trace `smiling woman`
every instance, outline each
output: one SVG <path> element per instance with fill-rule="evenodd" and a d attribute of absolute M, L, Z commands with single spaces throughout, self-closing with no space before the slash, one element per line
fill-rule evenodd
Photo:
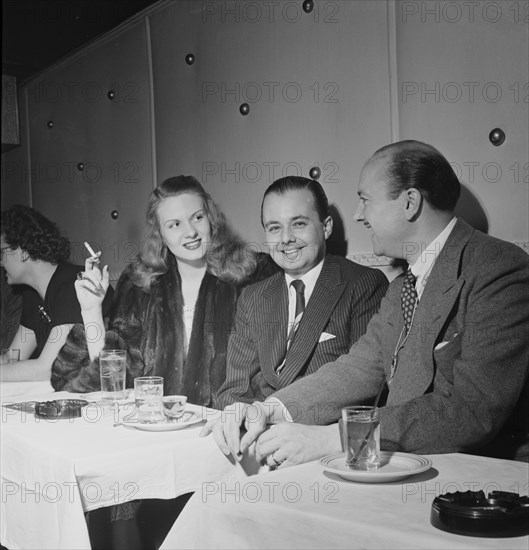
<path fill-rule="evenodd" d="M 205 212 L 203 200 L 199 195 L 186 193 L 178 196 L 166 198 L 158 208 L 158 214 L 161 236 L 167 247 L 173 254 L 179 263 L 184 263 L 203 268 L 204 263 L 205 249 L 211 237 L 210 224 Z"/>
<path fill-rule="evenodd" d="M 99 352 L 104 349 L 127 349 L 127 387 L 132 387 L 134 377 L 154 375 L 164 377 L 164 394 L 186 395 L 190 403 L 214 406 L 212 397 L 225 379 L 227 345 L 234 318 L 236 301 L 243 287 L 272 273 L 277 269 L 268 256 L 255 253 L 230 231 L 223 215 L 199 182 L 189 175 L 168 178 L 152 191 L 147 208 L 145 235 L 138 257 L 124 272 L 119 280 L 107 332 L 103 324 L 101 313 L 101 296 L 92 291 L 99 285 L 107 289 L 109 282 L 108 269 L 98 269 L 99 258 L 87 258 L 84 275 L 75 285 L 82 312 L 83 324 L 75 327 L 53 367 L 52 382 L 55 389 L 85 392 L 99 390 Z M 83 365 L 80 370 L 73 365 Z"/>
<path fill-rule="evenodd" d="M 256 254 L 231 232 L 223 215 L 199 182 L 191 176 L 179 176 L 167 179 L 152 191 L 147 208 L 145 236 L 137 260 L 125 270 L 118 282 L 114 304 L 110 315 L 109 330 L 105 331 L 101 311 L 101 294 L 94 291 L 100 286 L 108 289 L 109 279 L 107 265 L 101 270 L 97 267 L 99 256 L 87 259 L 83 278 L 75 284 L 84 324 L 75 326 L 53 367 L 52 383 L 55 389 L 83 392 L 100 390 L 98 353 L 104 349 L 123 349 L 127 351 L 126 387 L 133 387 L 134 378 L 141 376 L 163 376 L 165 395 L 185 395 L 190 403 L 215 407 L 213 396 L 225 379 L 228 338 L 233 326 L 237 298 L 245 285 L 270 275 L 277 269 L 267 255 Z M 115 530 L 123 528 L 128 537 L 137 538 L 136 512 L 141 504 L 136 501 L 111 508 L 111 518 Z M 125 547 L 133 547 L 129 541 Z"/>

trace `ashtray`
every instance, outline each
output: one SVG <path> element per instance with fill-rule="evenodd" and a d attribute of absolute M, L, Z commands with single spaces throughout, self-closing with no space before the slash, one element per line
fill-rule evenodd
<path fill-rule="evenodd" d="M 73 418 L 80 417 L 83 406 L 87 406 L 89 402 L 85 400 L 75 399 L 61 399 L 59 400 L 55 400 L 43 402 L 37 402 L 35 405 L 35 416 L 45 418 L 61 419 L 62 418 Z"/>
<path fill-rule="evenodd" d="M 457 534 L 479 537 L 517 537 L 529 534 L 529 497 L 510 492 L 498 491 L 493 491 L 486 497 L 483 491 L 467 491 L 442 494 L 435 498 L 432 504 L 430 520 L 432 525 L 441 530 Z"/>

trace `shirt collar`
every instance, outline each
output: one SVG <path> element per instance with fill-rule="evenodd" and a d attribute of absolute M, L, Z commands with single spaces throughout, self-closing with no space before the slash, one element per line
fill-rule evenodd
<path fill-rule="evenodd" d="M 436 260 L 444 246 L 457 221 L 457 217 L 454 217 L 443 230 L 422 252 L 419 257 L 410 267 L 412 273 L 417 277 L 416 288 L 422 288 L 426 285 L 429 274 Z"/>
<path fill-rule="evenodd" d="M 318 264 L 302 276 L 297 279 L 302 280 L 305 285 L 305 296 L 307 301 L 310 296 L 323 267 L 324 260 L 322 259 Z M 285 272 L 285 277 L 287 288 L 290 288 L 290 284 L 296 279 L 290 275 Z"/>

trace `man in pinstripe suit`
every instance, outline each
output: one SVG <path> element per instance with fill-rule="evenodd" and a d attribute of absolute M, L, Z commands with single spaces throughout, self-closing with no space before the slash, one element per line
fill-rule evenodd
<path fill-rule="evenodd" d="M 341 257 L 326 254 L 326 241 L 332 232 L 333 221 L 329 214 L 328 201 L 323 189 L 317 181 L 301 177 L 288 176 L 275 181 L 266 191 L 262 202 L 261 217 L 272 258 L 283 270 L 266 279 L 245 289 L 238 301 L 235 328 L 229 342 L 226 381 L 220 389 L 215 402 L 217 409 L 238 401 L 251 402 L 265 399 L 274 392 L 289 385 L 296 379 L 315 372 L 321 366 L 347 352 L 352 344 L 365 332 L 369 320 L 377 310 L 388 285 L 386 277 L 378 270 L 361 266 Z"/>

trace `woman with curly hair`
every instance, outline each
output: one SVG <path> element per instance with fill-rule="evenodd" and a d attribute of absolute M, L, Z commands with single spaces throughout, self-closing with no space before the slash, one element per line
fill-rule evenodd
<path fill-rule="evenodd" d="M 107 266 L 100 271 L 95 260 L 87 258 L 83 280 L 76 281 L 76 290 L 81 307 L 84 326 L 75 326 L 53 367 L 52 384 L 58 390 L 85 392 L 100 389 L 98 355 L 102 349 L 127 349 L 127 387 L 133 387 L 134 378 L 140 376 L 164 376 L 164 394 L 185 394 L 191 403 L 215 407 L 213 396 L 225 379 L 227 343 L 233 324 L 236 302 L 243 286 L 272 274 L 277 269 L 267 254 L 257 254 L 231 232 L 222 213 L 197 180 L 189 175 L 168 178 L 152 191 L 147 209 L 145 236 L 136 261 L 127 267 L 120 277 L 110 317 L 109 328 L 105 332 L 101 312 L 101 296 L 93 291 L 100 285 L 107 289 L 109 282 Z"/>
<path fill-rule="evenodd" d="M 69 332 L 75 323 L 82 322 L 80 307 L 75 293 L 74 282 L 81 267 L 66 263 L 70 255 L 70 244 L 67 238 L 61 236 L 58 226 L 32 208 L 16 204 L 2 213 L 0 225 L 1 235 L 1 264 L 5 271 L 8 285 L 24 285 L 22 293 L 22 311 L 20 325 L 10 347 L 20 350 L 20 361 L 2 365 L 1 374 L 2 381 L 49 380 L 53 361 L 66 340 Z M 111 297 L 111 290 L 105 302 L 105 309 Z"/>

